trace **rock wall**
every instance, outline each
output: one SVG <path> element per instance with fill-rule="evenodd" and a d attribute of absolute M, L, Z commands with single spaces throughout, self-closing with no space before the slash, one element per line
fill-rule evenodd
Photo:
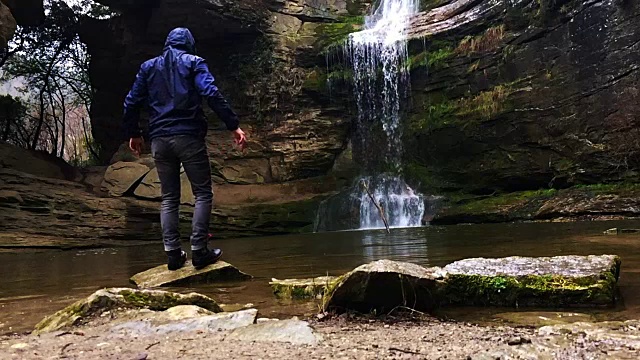
<path fill-rule="evenodd" d="M 406 124 L 407 173 L 426 191 L 464 191 L 484 194 L 496 192 L 621 181 L 636 181 L 640 162 L 640 126 L 638 81 L 640 77 L 640 29 L 637 25 L 640 14 L 640 2 L 635 0 L 589 1 L 471 1 L 461 0 L 423 13 L 414 19 L 410 41 L 412 90 Z"/>
<path fill-rule="evenodd" d="M 81 36 L 87 44 L 92 58 L 90 72 L 96 91 L 92 112 L 93 135 L 101 147 L 106 162 L 124 141 L 119 135 L 123 100 L 142 62 L 160 53 L 167 33 L 176 26 L 188 26 L 195 35 L 199 54 L 206 58 L 219 86 L 241 117 L 242 127 L 249 133 L 249 149 L 245 153 L 231 152 L 228 132 L 219 129 L 221 124 L 213 114 L 208 112 L 211 130 L 208 137 L 215 178 L 220 182 L 243 184 L 281 182 L 326 174 L 332 167 L 336 157 L 346 146 L 350 125 L 351 114 L 336 101 L 331 102 L 324 86 L 326 78 L 326 60 L 322 52 L 331 42 L 353 30 L 348 20 L 364 11 L 367 2 L 350 0 L 268 0 L 214 1 L 178 0 L 148 1 L 144 3 L 128 1 L 101 0 L 122 14 L 109 20 L 86 20 Z M 124 159 L 116 156 L 113 161 Z"/>

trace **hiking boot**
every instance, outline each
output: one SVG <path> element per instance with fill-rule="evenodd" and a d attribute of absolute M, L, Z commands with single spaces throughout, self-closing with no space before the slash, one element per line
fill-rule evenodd
<path fill-rule="evenodd" d="M 180 249 L 176 249 L 178 250 L 166 251 L 168 258 L 168 270 L 174 271 L 179 269 L 184 266 L 187 259 L 187 254 Z"/>
<path fill-rule="evenodd" d="M 194 267 L 199 270 L 209 265 L 213 264 L 219 260 L 223 252 L 219 249 L 208 249 L 206 247 L 200 250 L 196 250 L 192 252 L 192 262 Z"/>

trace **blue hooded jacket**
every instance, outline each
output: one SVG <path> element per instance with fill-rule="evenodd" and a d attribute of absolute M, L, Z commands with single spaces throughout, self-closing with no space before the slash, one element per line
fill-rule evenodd
<path fill-rule="evenodd" d="M 149 129 L 149 138 L 178 135 L 192 135 L 204 137 L 207 131 L 207 123 L 201 106 L 203 97 L 212 109 L 225 124 L 228 130 L 236 130 L 239 125 L 238 118 L 218 89 L 204 59 L 195 55 L 195 40 L 187 28 L 176 28 L 170 32 L 166 40 L 163 54 L 142 64 L 132 88 L 125 99 L 123 123 L 125 134 L 128 138 L 141 136 L 139 125 L 140 111 L 144 105 L 148 105 L 150 110 Z"/>

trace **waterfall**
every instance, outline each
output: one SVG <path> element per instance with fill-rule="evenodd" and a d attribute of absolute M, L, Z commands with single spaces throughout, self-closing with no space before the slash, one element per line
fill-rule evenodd
<path fill-rule="evenodd" d="M 350 34 L 345 51 L 352 62 L 355 94 L 358 110 L 357 129 L 354 142 L 358 148 L 358 160 L 362 159 L 362 164 L 366 171 L 373 172 L 378 171 L 380 160 L 394 175 L 380 174 L 359 179 L 367 183 L 374 198 L 383 208 L 391 226 L 396 227 L 420 226 L 425 209 L 423 196 L 417 193 L 406 184 L 401 175 L 403 150 L 402 139 L 402 129 L 400 125 L 400 107 L 403 94 L 409 90 L 409 76 L 406 66 L 408 60 L 406 34 L 410 17 L 418 12 L 419 0 L 382 0 L 379 6 L 371 16 L 366 17 L 363 31 Z M 355 197 L 359 197 L 360 209 L 360 229 L 380 228 L 385 226 L 377 209 L 364 189 L 359 188 Z M 378 135 L 380 126 L 383 131 Z"/>

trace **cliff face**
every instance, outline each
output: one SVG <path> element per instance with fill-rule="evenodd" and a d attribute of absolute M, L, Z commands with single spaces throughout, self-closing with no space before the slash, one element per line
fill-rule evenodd
<path fill-rule="evenodd" d="M 220 88 L 241 117 L 242 127 L 250 133 L 249 149 L 243 154 L 227 150 L 230 143 L 228 132 L 216 130 L 221 126 L 215 115 L 208 113 L 211 131 L 209 138 L 213 169 L 218 181 L 241 184 L 279 182 L 326 174 L 346 144 L 350 125 L 350 115 L 345 107 L 329 103 L 329 97 L 318 91 L 324 81 L 318 77 L 319 69 L 326 68 L 323 48 L 332 37 L 348 33 L 346 19 L 363 12 L 366 6 L 357 1 L 323 0 L 215 1 L 175 0 L 138 2 L 101 0 L 122 14 L 107 21 L 87 20 L 82 35 L 92 57 L 90 73 L 96 91 L 92 117 L 94 137 L 103 148 L 104 159 L 108 160 L 122 143 L 120 124 L 123 100 L 141 63 L 161 52 L 166 35 L 175 26 L 188 26 L 195 35 L 199 54 L 207 60 Z"/>
<path fill-rule="evenodd" d="M 483 193 L 619 181 L 636 181 L 639 166 L 640 105 L 637 85 L 640 78 L 640 2 L 635 0 L 605 1 L 468 1 L 462 0 L 421 14 L 413 20 L 411 51 L 412 98 L 406 124 L 408 173 L 427 190 L 461 190 Z"/>

